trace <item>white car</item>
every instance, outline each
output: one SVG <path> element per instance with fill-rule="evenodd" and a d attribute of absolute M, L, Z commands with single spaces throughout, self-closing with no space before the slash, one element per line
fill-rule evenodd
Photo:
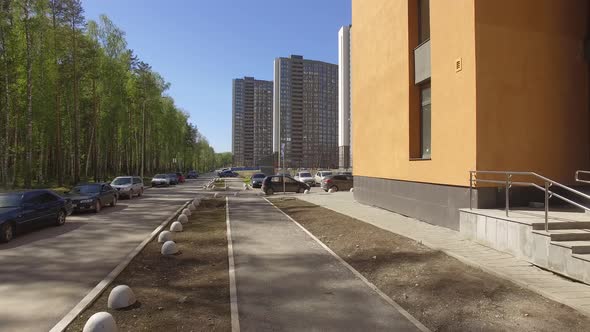
<path fill-rule="evenodd" d="M 157 174 L 152 178 L 151 182 L 151 186 L 153 187 L 160 186 L 166 186 L 166 187 L 170 186 L 170 176 L 167 174 Z"/>
<path fill-rule="evenodd" d="M 321 185 L 323 179 L 327 176 L 333 175 L 334 174 L 330 171 L 318 171 L 315 176 L 315 183 Z"/>
<path fill-rule="evenodd" d="M 144 189 L 143 181 L 140 177 L 134 176 L 122 176 L 116 178 L 111 182 L 111 186 L 119 191 L 119 196 L 125 196 L 131 199 L 136 195 L 142 197 Z"/>
<path fill-rule="evenodd" d="M 307 171 L 300 171 L 302 172 L 298 172 L 297 175 L 293 178 L 299 181 L 307 184 L 311 186 L 315 186 L 315 180 L 313 176 Z"/>

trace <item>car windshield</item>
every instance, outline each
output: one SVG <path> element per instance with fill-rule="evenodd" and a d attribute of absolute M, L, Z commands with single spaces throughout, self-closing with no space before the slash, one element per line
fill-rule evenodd
<path fill-rule="evenodd" d="M 302 177 L 311 177 L 311 174 L 309 173 L 299 173 L 299 176 Z"/>
<path fill-rule="evenodd" d="M 167 178 L 166 177 L 166 175 L 162 174 L 158 174 L 154 176 L 154 178 L 159 179 Z"/>
<path fill-rule="evenodd" d="M 322 171 L 321 176 L 327 176 L 332 175 L 332 172 L 323 172 Z"/>
<path fill-rule="evenodd" d="M 117 178 L 111 183 L 114 185 L 122 185 L 131 184 L 131 178 Z"/>
<path fill-rule="evenodd" d="M 16 207 L 20 206 L 21 200 L 22 198 L 22 194 L 18 193 L 19 194 L 16 193 L 12 194 L 1 194 L 0 197 L 0 208 Z"/>
<path fill-rule="evenodd" d="M 251 177 L 254 178 L 265 178 L 266 176 L 264 174 L 260 173 L 256 174 L 255 174 Z"/>
<path fill-rule="evenodd" d="M 101 186 L 100 184 L 88 184 L 90 185 L 85 185 L 77 186 L 72 189 L 72 192 L 76 193 L 87 194 L 92 193 L 96 193 L 100 192 Z"/>

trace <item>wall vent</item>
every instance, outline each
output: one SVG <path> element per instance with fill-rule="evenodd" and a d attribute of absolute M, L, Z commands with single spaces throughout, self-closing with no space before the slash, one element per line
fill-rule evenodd
<path fill-rule="evenodd" d="M 457 58 L 455 61 L 455 71 L 458 72 L 462 70 L 462 58 Z"/>

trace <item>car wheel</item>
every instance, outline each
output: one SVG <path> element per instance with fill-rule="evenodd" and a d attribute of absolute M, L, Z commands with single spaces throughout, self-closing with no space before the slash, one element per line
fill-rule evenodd
<path fill-rule="evenodd" d="M 266 195 L 272 195 L 274 194 L 274 190 L 271 188 L 270 188 L 266 190 Z"/>
<path fill-rule="evenodd" d="M 113 197 L 113 199 L 110 205 L 111 207 L 115 207 L 117 203 L 117 197 L 115 197 L 117 196 Z"/>
<path fill-rule="evenodd" d="M 101 204 L 100 200 L 98 200 L 95 202 L 95 206 L 94 211 L 95 213 L 99 213 L 100 212 L 102 208 L 102 204 Z"/>
<path fill-rule="evenodd" d="M 14 236 L 14 226 L 10 223 L 4 223 L 0 228 L 0 242 L 8 242 L 12 240 Z"/>
<path fill-rule="evenodd" d="M 339 191 L 339 190 L 337 186 L 333 186 L 329 189 L 333 189 L 335 193 L 336 192 Z"/>
<path fill-rule="evenodd" d="M 297 193 L 303 193 L 304 191 L 304 189 L 300 187 L 299 187 L 297 191 Z"/>
<path fill-rule="evenodd" d="M 57 219 L 56 220 L 56 224 L 57 226 L 61 226 L 65 224 L 66 220 L 66 213 L 64 210 L 60 210 L 58 213 Z"/>

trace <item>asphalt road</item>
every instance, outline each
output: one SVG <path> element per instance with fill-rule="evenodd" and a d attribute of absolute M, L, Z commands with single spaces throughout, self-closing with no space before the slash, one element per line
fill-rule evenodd
<path fill-rule="evenodd" d="M 204 183 L 206 179 L 188 180 L 186 184 L 165 188 L 155 188 L 147 190 L 143 197 L 130 200 L 120 200 L 115 208 L 108 207 L 102 210 L 100 214 L 88 213 L 75 214 L 68 217 L 65 225 L 60 227 L 49 227 L 19 236 L 9 243 L 0 244 L 0 331 L 48 331 L 67 313 L 131 251 L 160 224 L 183 204 L 197 194 L 197 187 Z"/>

